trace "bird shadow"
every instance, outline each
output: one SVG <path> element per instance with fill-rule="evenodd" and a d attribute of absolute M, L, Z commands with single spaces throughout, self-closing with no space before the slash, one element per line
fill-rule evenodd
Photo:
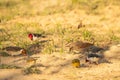
<path fill-rule="evenodd" d="M 32 44 L 28 45 L 26 49 L 29 56 L 30 55 L 36 54 L 41 52 L 44 46 L 44 43 L 48 42 L 50 40 L 41 40 L 43 41 L 39 41 Z"/>
<path fill-rule="evenodd" d="M 0 56 L 6 57 L 11 56 L 9 54 L 3 51 L 1 51 L 0 54 Z"/>

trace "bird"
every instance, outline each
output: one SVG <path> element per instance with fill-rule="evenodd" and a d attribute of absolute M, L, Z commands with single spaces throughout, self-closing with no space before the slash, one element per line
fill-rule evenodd
<path fill-rule="evenodd" d="M 37 59 L 36 59 L 32 57 L 28 56 L 26 59 L 26 62 L 27 66 L 26 64 L 25 68 L 29 68 L 35 66 L 36 62 Z"/>
<path fill-rule="evenodd" d="M 37 40 L 41 38 L 45 38 L 45 35 L 41 34 L 33 33 L 29 33 L 28 35 L 29 39 L 33 41 Z"/>
<path fill-rule="evenodd" d="M 73 59 L 72 62 L 72 66 L 78 68 L 80 67 L 80 60 L 78 59 Z"/>
<path fill-rule="evenodd" d="M 89 52 L 96 53 L 104 51 L 105 49 L 94 45 L 92 46 L 91 46 L 85 49 L 88 53 Z"/>
<path fill-rule="evenodd" d="M 88 54 L 85 60 L 85 61 L 91 63 L 89 64 L 96 63 L 94 64 L 99 64 L 99 60 L 100 60 L 104 57 L 100 54 L 91 53 L 89 54 Z"/>
<path fill-rule="evenodd" d="M 2 48 L 2 51 L 10 55 L 11 56 L 23 55 L 27 55 L 27 53 L 25 49 L 20 47 L 14 46 L 7 46 L 9 47 Z"/>
<path fill-rule="evenodd" d="M 34 62 L 35 63 L 37 59 L 30 57 L 29 56 L 26 60 L 27 63 Z"/>
<path fill-rule="evenodd" d="M 36 57 L 34 57 L 29 56 L 25 59 L 26 61 L 26 66 L 25 64 L 23 68 L 25 68 L 23 70 L 24 74 L 40 74 L 42 72 L 38 69 L 40 68 L 37 68 L 38 64 L 37 66 L 36 63 L 37 59 L 35 59 L 39 57 L 34 58 Z"/>
<path fill-rule="evenodd" d="M 83 53 L 86 49 L 87 48 L 94 45 L 93 43 L 84 42 L 80 41 L 75 41 L 77 42 L 74 42 L 69 45 L 68 44 L 69 50 L 69 52 L 73 52 L 72 51 L 76 53 Z"/>

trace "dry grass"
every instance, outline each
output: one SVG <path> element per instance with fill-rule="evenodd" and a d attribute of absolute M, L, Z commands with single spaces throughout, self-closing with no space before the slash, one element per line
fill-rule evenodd
<path fill-rule="evenodd" d="M 66 54 L 67 49 L 66 47 L 66 43 L 75 41 L 79 40 L 87 42 L 92 42 L 93 38 L 95 42 L 95 45 L 103 47 L 112 45 L 120 43 L 120 24 L 119 26 L 120 20 L 120 10 L 119 12 L 120 6 L 119 8 L 120 1 L 118 0 L 108 0 L 110 1 L 104 0 L 105 1 L 97 0 L 47 0 L 28 0 L 30 1 L 24 0 L 1 0 L 0 3 L 0 12 L 1 10 L 0 17 L 0 48 L 2 48 L 8 46 L 14 45 L 26 48 L 30 45 L 35 43 L 37 42 L 32 42 L 28 39 L 27 34 L 30 32 L 40 33 L 44 33 L 47 37 L 51 41 L 44 43 L 44 47 L 41 52 L 43 54 L 51 54 L 55 52 L 60 53 Z M 79 29 L 77 28 L 80 22 L 82 20 L 82 24 L 86 26 Z M 104 74 L 103 75 L 99 73 L 96 73 L 91 76 L 98 74 L 101 76 L 109 77 L 108 76 Z M 82 71 L 87 73 L 88 76 L 92 72 L 86 72 L 86 68 L 85 70 L 83 69 Z M 69 75 L 75 76 L 74 72 Z M 115 62 L 112 66 L 118 62 L 120 61 L 115 61 Z M 116 78 L 112 78 L 112 80 L 117 80 Z M 120 73 L 114 71 L 115 74 Z M 87 79 L 83 78 L 81 79 L 87 80 L 90 76 Z M 79 69 L 80 74 L 84 74 L 82 72 L 81 73 Z M 73 79 L 71 76 L 71 80 L 76 80 L 74 79 Z M 99 67 L 95 68 L 99 70 Z M 66 77 L 70 77 L 67 74 Z M 95 78 L 99 80 L 97 77 Z M 98 77 L 101 78 L 103 77 Z M 94 78 L 89 78 L 92 79 Z"/>

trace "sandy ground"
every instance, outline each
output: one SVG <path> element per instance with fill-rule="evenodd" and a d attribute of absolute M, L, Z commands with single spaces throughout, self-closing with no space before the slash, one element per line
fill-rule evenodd
<path fill-rule="evenodd" d="M 119 80 L 120 78 L 120 50 L 119 52 L 120 47 L 116 45 L 117 46 L 113 46 L 107 51 L 103 53 L 107 56 L 105 57 L 112 63 L 102 63 L 98 65 L 91 64 L 90 63 L 88 67 L 84 67 L 76 68 L 72 66 L 71 67 L 71 63 L 72 59 L 76 59 L 74 58 L 80 59 L 80 63 L 83 64 L 84 62 L 84 58 L 78 58 L 81 56 L 78 54 L 62 54 L 58 53 L 48 54 L 35 54 L 31 56 L 34 57 L 40 57 L 37 60 L 36 65 L 40 65 L 36 67 L 42 72 L 39 74 L 34 74 L 24 75 L 22 69 L 0 69 L 0 80 Z M 24 57 L 1 57 L 1 63 L 13 64 L 19 66 L 24 67 L 28 65 L 25 61 L 20 58 L 22 58 Z M 112 54 L 114 55 L 111 55 Z"/>
<path fill-rule="evenodd" d="M 37 68 L 42 72 L 39 74 L 32 74 L 26 75 L 23 73 L 23 69 L 29 65 L 21 58 L 25 58 L 23 57 L 0 57 L 1 59 L 1 63 L 8 64 L 16 65 L 24 68 L 20 69 L 0 69 L 0 80 L 120 80 L 120 46 L 116 45 L 115 46 L 111 46 L 111 48 L 105 52 L 104 52 L 106 59 L 110 61 L 112 63 L 102 63 L 98 65 L 91 64 L 86 67 L 84 67 L 76 68 L 71 65 L 71 61 L 74 59 L 80 59 L 80 63 L 83 64 L 85 63 L 84 58 L 81 59 L 79 54 L 74 54 L 62 53 L 64 54 L 56 53 L 56 52 L 51 54 L 45 53 L 47 54 L 42 54 L 40 53 L 32 55 L 32 57 L 39 57 L 36 62 Z M 110 6 L 112 5 L 100 10 L 102 13 L 102 15 L 95 15 L 97 16 L 87 14 L 83 11 L 82 10 L 74 9 L 70 11 L 66 11 L 65 13 L 58 13 L 50 15 L 42 16 L 41 15 L 28 17 L 16 17 L 13 19 L 7 22 L 8 27 L 6 27 L 3 25 L 0 26 L 0 27 L 4 28 L 4 27 L 10 31 L 11 31 L 11 27 L 9 25 L 13 26 L 11 25 L 14 23 L 20 23 L 24 24 L 31 23 L 39 23 L 41 28 L 46 31 L 48 31 L 56 26 L 57 23 L 63 24 L 61 25 L 65 27 L 73 26 L 71 27 L 74 31 L 75 28 L 76 30 L 79 23 L 81 19 L 82 20 L 88 30 L 94 32 L 97 38 L 100 39 L 101 37 L 99 36 L 103 36 L 109 33 L 106 33 L 111 31 L 109 30 L 111 30 L 117 34 L 118 37 L 120 35 L 119 33 L 120 25 L 119 27 L 120 22 L 119 17 L 120 19 L 120 8 L 117 6 Z M 38 1 L 32 0 L 31 5 L 34 5 L 31 7 L 35 8 L 35 11 L 38 12 L 43 10 L 44 8 L 54 6 L 58 5 L 57 2 L 57 0 L 39 0 Z M 27 28 L 25 28 L 29 31 L 35 32 L 37 30 L 36 27 L 30 26 L 29 25 L 29 29 L 27 25 Z M 63 7 L 62 5 L 65 5 L 64 0 L 59 0 L 61 3 L 61 7 Z M 108 42 L 108 39 L 105 39 L 106 42 Z M 26 40 L 27 40 L 27 38 L 23 38 Z M 57 42 L 61 43 L 59 41 L 55 41 Z M 55 38 L 57 37 L 53 35 Z M 94 24 L 91 26 L 89 25 Z"/>

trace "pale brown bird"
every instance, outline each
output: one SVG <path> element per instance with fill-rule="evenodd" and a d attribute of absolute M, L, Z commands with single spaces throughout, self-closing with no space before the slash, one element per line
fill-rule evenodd
<path fill-rule="evenodd" d="M 84 52 L 86 49 L 87 48 L 94 45 L 95 44 L 85 42 L 77 41 L 78 42 L 74 42 L 68 45 L 69 49 L 69 52 L 73 52 L 78 53 Z"/>
<path fill-rule="evenodd" d="M 28 57 L 27 59 L 26 57 L 26 64 L 25 68 L 29 68 L 30 67 L 35 66 L 36 62 L 37 59 L 36 59 L 32 57 Z"/>
<path fill-rule="evenodd" d="M 20 47 L 14 46 L 9 46 L 2 49 L 2 50 L 8 54 L 12 56 L 23 55 L 27 55 L 27 53 L 25 49 Z"/>
<path fill-rule="evenodd" d="M 28 63 L 34 62 L 35 63 L 37 59 L 30 57 L 29 56 L 26 60 L 27 64 Z"/>

